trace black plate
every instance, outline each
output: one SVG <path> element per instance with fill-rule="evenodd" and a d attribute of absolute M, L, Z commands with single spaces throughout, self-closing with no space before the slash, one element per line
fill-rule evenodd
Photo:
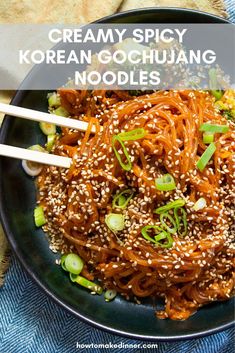
<path fill-rule="evenodd" d="M 34 182 L 31 178 L 26 176 L 22 170 L 20 161 L 7 158 L 0 158 L 0 213 L 3 226 L 9 241 L 14 251 L 25 268 L 46 293 L 70 312 L 89 323 L 113 333 L 135 338 L 153 340 L 164 340 L 187 339 L 209 334 L 228 328 L 232 324 L 234 317 L 233 304 L 232 300 L 225 302 L 211 304 L 203 308 L 187 320 L 183 322 L 157 319 L 154 314 L 155 303 L 147 300 L 142 304 L 138 305 L 118 297 L 112 302 L 106 303 L 102 297 L 90 295 L 87 291 L 71 283 L 67 276 L 59 266 L 55 265 L 55 259 L 59 257 L 49 250 L 47 236 L 39 229 L 35 229 L 33 218 L 33 210 L 35 206 L 35 189 Z M 227 23 L 222 18 L 199 12 L 182 9 L 160 9 L 152 8 L 123 13 L 107 17 L 97 22 L 117 23 Z M 41 134 L 37 123 L 10 117 L 6 117 L 3 123 L 0 135 L 0 143 L 23 147 L 38 143 L 45 143 L 45 139 Z M 11 104 L 47 112 L 47 91 L 23 91 L 25 81 L 35 80 L 40 73 L 41 67 L 31 71 L 21 86 L 21 91 L 17 92 Z"/>

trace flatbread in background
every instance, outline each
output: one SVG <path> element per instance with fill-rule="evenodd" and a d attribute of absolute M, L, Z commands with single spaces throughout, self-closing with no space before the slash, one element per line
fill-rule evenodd
<path fill-rule="evenodd" d="M 105 2 L 101 2 L 101 0 L 66 0 L 66 2 L 61 0 L 0 0 L 0 23 L 53 23 L 76 24 L 94 21 L 102 17 L 110 15 L 118 11 L 124 11 L 132 9 L 147 7 L 177 7 L 190 8 L 207 12 L 220 16 L 227 16 L 223 0 L 106 0 Z"/>
<path fill-rule="evenodd" d="M 105 0 L 105 2 L 98 0 L 21 0 L 0 0 L 0 23 L 52 23 L 77 24 L 90 22 L 111 14 L 115 13 L 121 5 L 122 0 Z"/>
<path fill-rule="evenodd" d="M 120 11 L 125 11 L 137 8 L 154 7 L 179 7 L 193 9 L 211 13 L 220 16 L 227 17 L 227 14 L 225 10 L 224 0 L 124 0 L 120 8 Z"/>

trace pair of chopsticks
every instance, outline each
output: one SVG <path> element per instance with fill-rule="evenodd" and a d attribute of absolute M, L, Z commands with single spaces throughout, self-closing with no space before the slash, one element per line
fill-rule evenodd
<path fill-rule="evenodd" d="M 56 115 L 33 110 L 11 105 L 0 103 L 0 112 L 13 116 L 21 118 L 39 122 L 43 122 L 53 124 L 60 126 L 79 130 L 80 131 L 86 131 L 88 124 L 89 123 L 78 120 L 63 117 Z M 46 154 L 42 152 L 34 151 L 2 144 L 0 144 L 0 155 L 13 158 L 35 162 L 43 164 L 56 166 L 58 167 L 69 168 L 72 162 L 71 158 L 59 156 L 51 154 Z"/>

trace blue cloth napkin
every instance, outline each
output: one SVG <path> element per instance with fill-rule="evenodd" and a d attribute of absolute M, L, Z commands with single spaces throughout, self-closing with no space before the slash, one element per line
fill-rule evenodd
<path fill-rule="evenodd" d="M 128 352 L 139 353 L 143 352 L 150 353 L 154 352 L 165 353 L 234 353 L 234 329 L 229 329 L 220 333 L 203 338 L 179 342 L 166 343 L 158 342 L 158 347 L 146 348 L 135 348 L 134 345 L 147 343 L 113 335 L 107 333 L 92 327 L 79 320 L 65 311 L 44 294 L 30 278 L 14 256 L 12 256 L 11 265 L 5 279 L 5 284 L 0 290 L 0 353 L 68 353 L 77 352 L 100 353 L 119 353 Z M 231 21 L 235 22 L 235 0 L 227 0 L 226 2 Z M 111 348 L 89 348 L 81 345 L 92 344 L 109 344 Z M 120 344 L 124 345 L 129 344 L 131 348 L 120 348 Z M 80 349 L 76 344 L 81 344 Z"/>
<path fill-rule="evenodd" d="M 225 0 L 225 2 L 228 14 L 229 14 L 229 20 L 234 23 L 235 21 L 235 1 L 233 0 Z"/>
<path fill-rule="evenodd" d="M 13 255 L 11 266 L 6 276 L 5 284 L 0 291 L 0 353 L 71 353 L 75 352 L 79 353 L 83 352 L 92 353 L 154 353 L 152 352 L 162 353 L 234 353 L 233 329 L 229 329 L 214 335 L 203 338 L 178 342 L 165 343 L 159 342 L 157 348 L 141 349 L 132 348 L 128 349 L 113 348 L 109 349 L 105 348 L 90 348 L 78 349 L 76 344 L 88 344 L 92 343 L 99 344 L 132 344 L 144 344 L 144 342 L 129 339 L 110 334 L 94 328 L 82 322 L 68 313 L 56 304 L 32 281 Z"/>

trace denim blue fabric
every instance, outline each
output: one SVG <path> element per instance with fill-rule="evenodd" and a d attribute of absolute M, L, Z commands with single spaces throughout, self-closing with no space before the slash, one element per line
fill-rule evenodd
<path fill-rule="evenodd" d="M 230 21 L 234 23 L 235 21 L 235 0 L 225 0 L 226 7 L 227 9 L 227 13 L 228 11 Z"/>
<path fill-rule="evenodd" d="M 26 273 L 14 256 L 12 256 L 11 265 L 6 277 L 5 285 L 0 289 L 0 353 L 71 353 L 75 352 L 79 353 L 83 352 L 92 353 L 142 353 L 180 353 L 234 353 L 233 329 L 230 329 L 208 337 L 180 342 L 164 343 L 158 343 L 158 349 L 146 349 L 142 350 L 129 348 L 128 350 L 117 349 L 108 350 L 104 348 L 96 349 L 87 349 L 81 350 L 76 348 L 76 342 L 88 344 L 92 342 L 99 344 L 111 342 L 113 344 L 124 343 L 136 344 L 140 342 L 109 334 L 100 330 L 93 328 L 74 317 L 61 308 L 56 304 L 42 292 Z"/>
<path fill-rule="evenodd" d="M 103 348 L 97 349 L 76 349 L 76 342 L 87 344 L 93 342 L 98 344 L 111 342 L 113 344 L 137 344 L 141 342 L 109 334 L 94 328 L 82 322 L 62 309 L 43 293 L 27 274 L 12 254 L 11 265 L 6 275 L 5 284 L 0 290 L 0 353 L 70 353 L 77 352 L 100 353 L 121 353 L 125 352 L 130 353 L 152 352 L 165 353 L 234 353 L 234 330 L 230 329 L 208 337 L 186 341 L 170 343 L 158 343 L 158 348 L 152 348 L 143 350 L 134 348 L 126 349 L 115 348 L 111 350 Z M 235 22 L 235 0 L 226 0 L 231 22 Z"/>

